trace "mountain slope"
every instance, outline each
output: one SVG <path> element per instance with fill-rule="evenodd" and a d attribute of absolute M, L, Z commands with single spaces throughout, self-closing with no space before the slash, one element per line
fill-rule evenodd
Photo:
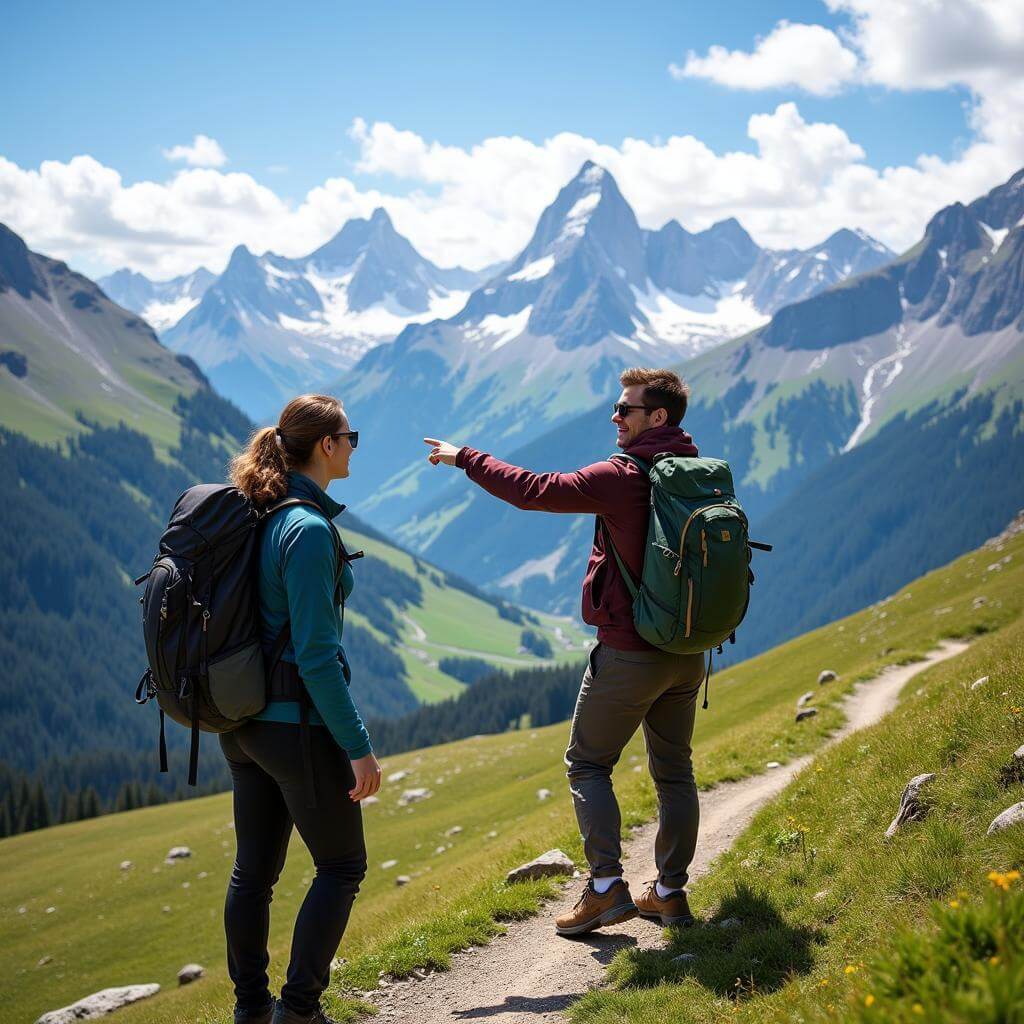
<path fill-rule="evenodd" d="M 618 390 L 617 376 L 626 365 L 676 361 L 763 323 L 779 301 L 813 292 L 861 266 L 876 266 L 892 255 L 876 242 L 849 232 L 805 254 L 791 253 L 776 266 L 733 218 L 692 235 L 674 221 L 655 232 L 642 230 L 610 173 L 588 161 L 542 214 L 530 242 L 517 257 L 472 293 L 462 310 L 448 320 L 410 326 L 391 345 L 371 350 L 334 388 L 364 432 L 374 466 L 358 490 L 361 511 L 392 527 L 408 520 L 410 506 L 423 506 L 437 492 L 438 476 L 428 475 L 418 454 L 419 437 L 440 433 L 455 440 L 473 438 L 485 445 L 522 445 Z M 788 264 L 802 260 L 822 273 L 793 274 Z"/>
<path fill-rule="evenodd" d="M 164 281 L 152 281 L 143 274 L 124 268 L 97 280 L 98 284 L 108 296 L 121 306 L 136 312 L 159 332 L 171 327 L 186 315 L 198 303 L 209 286 L 215 279 L 215 275 L 204 267 L 200 267 L 194 272 Z"/>
<path fill-rule="evenodd" d="M 268 252 L 258 257 L 242 245 L 235 248 L 225 271 L 207 289 L 198 305 L 163 334 L 167 345 L 194 358 L 220 390 L 256 419 L 273 414 L 288 398 L 304 391 L 321 389 L 373 345 L 392 340 L 409 322 L 450 315 L 460 308 L 477 276 L 460 268 L 441 269 L 424 258 L 394 228 L 385 210 L 377 209 L 370 218 L 348 221 L 335 237 L 307 256 L 291 260 Z"/>
<path fill-rule="evenodd" d="M 175 401 L 207 386 L 205 380 L 193 362 L 162 347 L 148 324 L 110 301 L 93 282 L 69 269 L 66 264 L 29 251 L 21 238 L 0 224 L 0 400 L 3 424 L 40 440 L 51 441 L 81 432 L 80 416 L 107 426 L 123 421 L 150 435 L 164 451 L 178 441 L 180 420 L 174 411 Z"/>
<path fill-rule="evenodd" d="M 793 536 L 796 558 L 768 559 L 763 571 L 771 574 L 776 563 L 803 567 L 785 578 L 791 588 L 804 573 L 800 614 L 788 612 L 782 600 L 749 651 L 850 609 L 831 584 L 839 566 L 849 566 L 858 530 L 849 523 L 850 508 L 884 521 L 886 501 L 896 501 L 917 532 L 906 538 L 915 557 L 894 557 L 884 545 L 857 551 L 862 573 L 855 600 L 862 603 L 890 591 L 919 567 L 953 555 L 980 540 L 984 530 L 1024 502 L 1018 458 L 1024 378 L 1024 298 L 1019 287 L 1024 241 L 1024 172 L 969 207 L 955 206 L 936 214 L 921 243 L 890 266 L 851 279 L 803 302 L 784 307 L 765 328 L 715 349 L 682 367 L 694 391 L 685 422 L 703 453 L 728 458 L 755 532 Z M 405 542 L 488 588 L 541 607 L 574 612 L 590 534 L 590 519 L 521 513 L 500 503 L 458 477 L 446 490 L 397 531 Z M 600 459 L 614 450 L 609 408 L 602 405 L 526 446 L 497 454 L 536 470 L 567 470 Z M 944 461 L 951 474 L 931 483 Z M 934 489 L 947 496 L 942 504 L 931 501 Z M 989 486 L 987 474 L 998 475 L 1000 488 Z M 894 493 L 877 485 L 880 480 L 893 481 Z M 833 462 L 845 449 L 856 457 Z M 822 505 L 833 511 L 818 522 Z M 864 492 L 856 498 L 850 479 Z"/>

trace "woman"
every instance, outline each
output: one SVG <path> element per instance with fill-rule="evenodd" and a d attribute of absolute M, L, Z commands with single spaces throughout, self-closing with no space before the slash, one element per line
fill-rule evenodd
<path fill-rule="evenodd" d="M 306 394 L 289 402 L 275 427 L 260 429 L 231 466 L 231 481 L 259 507 L 268 508 L 286 497 L 309 502 L 280 509 L 264 523 L 259 552 L 259 589 L 263 647 L 272 662 L 280 647 L 280 661 L 271 676 L 270 699 L 264 711 L 237 730 L 220 736 L 232 776 L 237 854 L 225 905 L 229 973 L 236 989 L 236 1024 L 332 1024 L 318 1003 L 367 866 L 359 801 L 379 790 L 381 770 L 347 686 L 338 598 L 351 592 L 354 579 L 331 521 L 343 509 L 325 493 L 331 480 L 348 478 L 350 457 L 358 441 L 337 398 Z M 287 977 L 276 1005 L 269 991 L 267 946 L 271 892 L 283 866 L 293 822 L 312 856 L 316 873 L 297 916 Z M 303 694 L 303 701 L 273 699 L 289 674 Z M 310 728 L 299 726 L 303 702 Z"/>

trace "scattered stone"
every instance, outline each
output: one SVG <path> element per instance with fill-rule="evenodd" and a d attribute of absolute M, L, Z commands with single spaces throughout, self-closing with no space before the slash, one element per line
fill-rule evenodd
<path fill-rule="evenodd" d="M 802 707 L 814 699 L 815 694 L 814 691 L 807 691 L 799 698 L 796 705 L 798 709 Z"/>
<path fill-rule="evenodd" d="M 132 869 L 134 866 L 132 860 L 125 860 L 120 863 L 119 867 L 121 871 L 126 871 Z"/>
<path fill-rule="evenodd" d="M 817 682 L 819 686 L 835 680 L 839 677 L 836 672 L 832 670 L 822 670 L 819 674 Z"/>
<path fill-rule="evenodd" d="M 77 1022 L 97 1019 L 125 1006 L 155 995 L 161 989 L 157 983 L 107 988 L 63 1008 L 45 1013 L 37 1019 L 36 1024 L 77 1024 Z"/>
<path fill-rule="evenodd" d="M 987 684 L 989 680 L 989 676 L 986 675 L 977 679 L 969 686 L 972 691 L 979 689 Z"/>
<path fill-rule="evenodd" d="M 1015 825 L 1024 824 L 1024 801 L 1015 804 L 1002 811 L 991 823 L 986 834 L 991 835 L 1009 828 Z"/>
<path fill-rule="evenodd" d="M 546 788 L 541 788 L 537 790 L 537 800 L 542 801 L 549 799 L 552 795 L 552 791 Z"/>
<path fill-rule="evenodd" d="M 462 827 L 457 825 L 446 830 L 445 835 L 448 836 L 452 836 L 460 834 L 464 831 Z"/>
<path fill-rule="evenodd" d="M 396 866 L 399 860 L 396 859 L 390 859 L 382 862 L 381 867 L 382 870 L 388 870 Z"/>
<path fill-rule="evenodd" d="M 729 917 L 719 922 L 719 927 L 723 929 L 730 930 L 736 929 L 742 926 L 742 922 L 739 918 Z"/>
<path fill-rule="evenodd" d="M 428 799 L 434 795 L 431 790 L 421 787 L 404 790 L 398 801 L 399 806 L 406 806 L 409 804 Z"/>
<path fill-rule="evenodd" d="M 814 894 L 813 899 L 818 901 L 822 900 L 828 896 L 829 890 L 822 890 Z"/>
<path fill-rule="evenodd" d="M 921 797 L 922 788 L 936 778 L 935 773 L 924 773 L 911 779 L 904 789 L 897 814 L 886 831 L 885 837 L 890 840 L 902 825 L 911 820 L 918 820 L 926 814 L 927 808 Z"/>
<path fill-rule="evenodd" d="M 423 981 L 429 976 L 429 972 L 421 967 L 416 967 L 411 970 L 410 975 L 415 981 Z"/>
<path fill-rule="evenodd" d="M 766 763 L 766 768 L 771 769 L 775 769 L 781 767 L 781 763 L 776 761 L 771 761 Z"/>
<path fill-rule="evenodd" d="M 410 773 L 406 770 L 400 770 L 392 773 L 387 776 L 387 783 L 397 783 L 405 779 Z"/>
<path fill-rule="evenodd" d="M 804 708 L 798 711 L 795 717 L 795 721 L 799 722 L 814 716 L 818 714 L 818 709 L 814 707 L 807 707 L 809 708 Z"/>
<path fill-rule="evenodd" d="M 27 913 L 27 907 L 23 906 L 19 906 L 17 910 L 18 914 L 21 915 Z"/>
<path fill-rule="evenodd" d="M 396 886 L 401 887 L 409 884 L 412 880 L 410 876 L 406 875 L 400 875 L 396 877 L 395 882 Z"/>
<path fill-rule="evenodd" d="M 37 968 L 42 967 L 52 962 L 52 956 L 48 955 L 41 957 L 37 962 Z"/>
<path fill-rule="evenodd" d="M 533 860 L 510 871 L 505 878 L 507 883 L 560 875 L 571 875 L 575 868 L 574 862 L 563 852 L 558 849 L 551 849 Z"/>
<path fill-rule="evenodd" d="M 51 914 L 56 912 L 56 907 L 52 906 L 46 908 L 45 913 L 47 914 Z"/>
<path fill-rule="evenodd" d="M 435 855 L 440 855 L 445 853 L 447 848 L 443 845 L 437 847 L 434 852 Z"/>
<path fill-rule="evenodd" d="M 169 905 L 165 905 L 161 907 L 162 913 L 169 913 L 171 912 L 171 908 Z"/>
<path fill-rule="evenodd" d="M 633 766 L 632 771 L 635 773 L 639 773 L 643 771 L 643 766 L 638 764 L 638 765 Z"/>
<path fill-rule="evenodd" d="M 488 832 L 487 834 L 487 838 L 496 838 L 498 834 L 497 831 L 491 830 L 493 831 Z"/>
<path fill-rule="evenodd" d="M 169 850 L 165 858 L 165 863 L 171 864 L 180 859 L 191 858 L 192 852 L 190 848 L 186 846 L 175 846 Z"/>
<path fill-rule="evenodd" d="M 696 961 L 698 958 L 696 954 L 692 953 L 684 953 L 672 958 L 672 962 L 681 964 Z"/>
<path fill-rule="evenodd" d="M 179 986 L 188 984 L 197 980 L 203 976 L 205 972 L 204 968 L 200 965 L 196 963 L 189 963 L 182 967 L 177 974 L 178 982 Z"/>
<path fill-rule="evenodd" d="M 979 595 L 974 598 L 972 603 L 972 607 L 976 610 L 983 606 L 987 603 L 987 597 Z"/>
<path fill-rule="evenodd" d="M 375 795 L 371 795 L 363 798 L 359 803 L 364 807 L 379 803 L 379 798 Z"/>
<path fill-rule="evenodd" d="M 1000 774 L 1000 780 L 1003 786 L 1008 786 L 1020 782 L 1024 782 L 1024 744 L 1013 753 L 1008 764 L 1004 765 Z"/>

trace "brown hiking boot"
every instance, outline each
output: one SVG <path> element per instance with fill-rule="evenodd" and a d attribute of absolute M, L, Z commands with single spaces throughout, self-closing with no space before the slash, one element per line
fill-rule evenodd
<path fill-rule="evenodd" d="M 663 899 L 657 894 L 656 881 L 651 881 L 644 892 L 635 902 L 638 913 L 645 919 L 658 920 L 665 926 L 688 926 L 694 924 L 694 919 L 689 909 L 686 894 L 681 890 Z"/>
<path fill-rule="evenodd" d="M 631 919 L 637 915 L 637 909 L 631 897 L 628 886 L 625 882 L 620 880 L 613 884 L 605 894 L 596 893 L 590 880 L 572 911 L 555 918 L 555 931 L 560 935 L 576 935 L 585 933 L 607 925 L 616 924 Z"/>

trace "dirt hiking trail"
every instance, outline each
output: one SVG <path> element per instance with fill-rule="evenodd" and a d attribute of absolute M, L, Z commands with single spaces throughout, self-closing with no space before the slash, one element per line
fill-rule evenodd
<path fill-rule="evenodd" d="M 380 1021 L 425 1024 L 483 1019 L 501 1024 L 543 1024 L 564 1020 L 563 1011 L 583 994 L 602 984 L 605 965 L 624 947 L 657 948 L 663 944 L 662 926 L 639 918 L 570 940 L 555 935 L 552 918 L 573 906 L 584 882 L 573 878 L 538 916 L 508 925 L 507 933 L 486 946 L 454 954 L 450 971 L 432 973 L 423 980 L 395 982 L 366 997 L 378 1008 Z M 690 869 L 690 884 L 706 873 L 715 857 L 730 847 L 760 808 L 780 793 L 795 775 L 815 759 L 809 754 L 780 767 L 735 783 L 723 783 L 700 794 L 701 821 L 696 855 Z M 859 684 L 841 703 L 847 721 L 818 752 L 858 730 L 876 723 L 895 706 L 901 688 L 920 671 L 967 650 L 966 643 L 946 642 L 920 662 L 886 669 L 879 676 Z M 637 829 L 623 845 L 625 875 L 633 893 L 638 895 L 653 874 L 656 822 Z"/>

